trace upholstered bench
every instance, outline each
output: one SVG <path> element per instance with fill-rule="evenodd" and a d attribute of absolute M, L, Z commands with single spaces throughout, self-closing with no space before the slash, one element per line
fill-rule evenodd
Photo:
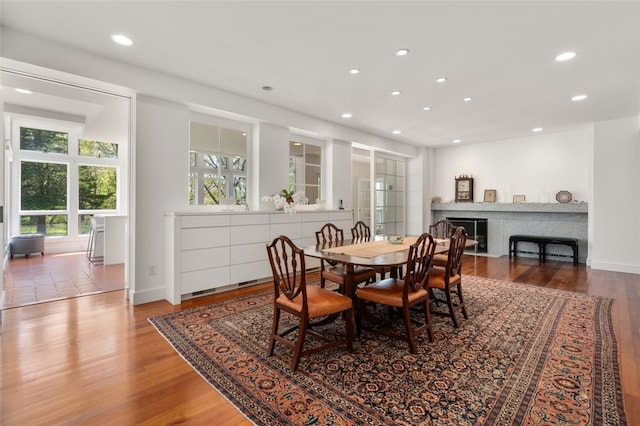
<path fill-rule="evenodd" d="M 576 238 L 558 237 L 539 236 L 527 235 L 512 235 L 509 239 L 509 258 L 513 256 L 515 257 L 517 253 L 532 253 L 530 252 L 518 251 L 517 246 L 518 242 L 526 242 L 533 243 L 538 245 L 538 254 L 539 262 L 541 263 L 545 261 L 547 256 L 546 247 L 549 244 L 555 244 L 568 246 L 572 248 L 573 256 L 557 254 L 549 254 L 554 256 L 569 257 L 573 257 L 573 264 L 578 265 L 578 241 Z"/>
<path fill-rule="evenodd" d="M 12 236 L 10 240 L 10 257 L 13 258 L 15 254 L 28 256 L 32 253 L 40 252 L 43 257 L 44 255 L 44 238 L 46 237 L 42 234 L 26 234 L 20 235 Z"/>

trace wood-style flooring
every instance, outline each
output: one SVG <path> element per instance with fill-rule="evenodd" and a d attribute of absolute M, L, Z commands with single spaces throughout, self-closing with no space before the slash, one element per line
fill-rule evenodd
<path fill-rule="evenodd" d="M 190 300 L 175 308 L 165 300 L 132 307 L 125 299 L 122 291 L 118 291 L 3 310 L 1 353 L 0 404 L 0 425 L 68 424 L 81 425 L 163 425 L 176 424 L 229 425 L 250 424 L 245 417 L 206 382 L 179 356 L 150 324 L 146 318 L 269 288 L 269 283 L 232 292 Z M 463 273 L 607 297 L 615 299 L 613 317 L 619 348 L 623 392 L 629 425 L 640 425 L 640 275 L 591 270 L 583 265 L 576 267 L 564 262 L 548 262 L 539 267 L 537 260 L 464 256 Z"/>

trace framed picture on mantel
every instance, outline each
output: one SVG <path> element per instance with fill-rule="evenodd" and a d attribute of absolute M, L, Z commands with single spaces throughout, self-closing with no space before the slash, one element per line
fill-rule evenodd
<path fill-rule="evenodd" d="M 486 189 L 484 192 L 484 202 L 492 203 L 496 202 L 496 200 L 497 190 L 493 189 Z"/>
<path fill-rule="evenodd" d="M 473 202 L 473 178 L 466 175 L 464 175 L 455 178 L 455 202 Z"/>

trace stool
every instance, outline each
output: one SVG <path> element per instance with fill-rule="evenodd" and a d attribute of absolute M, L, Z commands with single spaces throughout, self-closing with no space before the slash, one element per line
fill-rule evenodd
<path fill-rule="evenodd" d="M 44 242 L 45 234 L 26 234 L 22 235 L 12 236 L 10 240 L 10 257 L 13 258 L 15 254 L 28 256 L 32 253 L 40 252 L 43 257 L 44 255 Z"/>
<path fill-rule="evenodd" d="M 101 246 L 103 241 L 104 235 L 104 224 L 102 220 L 99 224 L 94 217 L 90 217 L 91 224 L 91 228 L 87 247 L 86 256 L 89 262 L 93 264 L 102 264 L 104 260 L 103 252 L 101 255 L 96 255 L 96 245 Z"/>

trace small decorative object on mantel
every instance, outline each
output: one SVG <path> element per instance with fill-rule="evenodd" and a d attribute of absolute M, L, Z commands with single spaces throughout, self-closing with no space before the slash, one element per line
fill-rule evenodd
<path fill-rule="evenodd" d="M 434 196 L 432 199 L 432 203 L 440 203 L 442 202 L 442 198 L 439 196 Z"/>
<path fill-rule="evenodd" d="M 525 203 L 525 195 L 514 195 L 513 198 L 513 203 Z"/>
<path fill-rule="evenodd" d="M 561 203 L 567 203 L 571 201 L 572 199 L 572 195 L 569 191 L 563 190 L 559 191 L 556 195 L 556 200 Z"/>
<path fill-rule="evenodd" d="M 455 178 L 455 202 L 473 202 L 473 196 L 474 198 L 473 189 L 473 177 L 465 175 L 460 176 Z"/>
<path fill-rule="evenodd" d="M 484 192 L 484 202 L 492 203 L 496 201 L 497 190 L 493 189 L 486 189 Z"/>

